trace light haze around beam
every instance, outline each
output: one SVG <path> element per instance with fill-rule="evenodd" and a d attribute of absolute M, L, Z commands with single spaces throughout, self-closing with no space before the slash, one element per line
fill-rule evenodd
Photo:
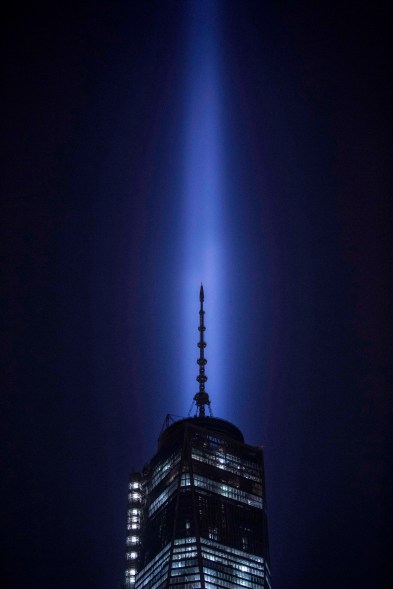
<path fill-rule="evenodd" d="M 189 3 L 189 15 L 186 96 L 183 163 L 184 167 L 183 193 L 184 201 L 182 231 L 183 252 L 182 257 L 182 337 L 184 344 L 182 355 L 181 379 L 182 393 L 181 405 L 184 412 L 188 412 L 192 399 L 198 388 L 196 378 L 198 368 L 196 362 L 198 355 L 199 292 L 200 282 L 204 285 L 205 293 L 207 360 L 206 373 L 208 377 L 206 388 L 211 400 L 214 416 L 223 417 L 226 385 L 225 376 L 228 370 L 225 358 L 225 300 L 227 268 L 224 219 L 225 213 L 225 196 L 223 192 L 222 113 L 222 98 L 220 86 L 220 51 L 218 6 L 216 2 L 202 2 Z"/>

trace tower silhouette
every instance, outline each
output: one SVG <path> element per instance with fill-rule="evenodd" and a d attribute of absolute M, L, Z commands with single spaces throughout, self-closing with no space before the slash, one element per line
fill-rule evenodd
<path fill-rule="evenodd" d="M 195 394 L 190 412 L 195 406 L 195 415 L 176 420 L 168 414 L 158 442 L 158 451 L 142 472 L 130 474 L 129 481 L 125 589 L 133 589 L 200 589 L 271 588 L 263 456 L 263 448 L 246 444 L 242 433 L 236 426 L 225 420 L 213 417 L 209 396 L 205 389 L 206 381 L 204 290 L 202 284 L 200 289 L 198 377 L 199 391 Z"/>

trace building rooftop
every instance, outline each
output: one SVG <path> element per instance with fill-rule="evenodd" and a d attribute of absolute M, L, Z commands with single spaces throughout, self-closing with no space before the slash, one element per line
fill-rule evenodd
<path fill-rule="evenodd" d="M 159 438 L 158 443 L 160 449 L 169 439 L 170 439 L 182 430 L 185 426 L 187 424 L 209 430 L 215 433 L 227 436 L 237 442 L 244 443 L 244 437 L 241 431 L 233 424 L 223 419 L 214 417 L 200 416 L 193 416 L 195 417 L 190 417 L 176 421 L 164 429 Z"/>

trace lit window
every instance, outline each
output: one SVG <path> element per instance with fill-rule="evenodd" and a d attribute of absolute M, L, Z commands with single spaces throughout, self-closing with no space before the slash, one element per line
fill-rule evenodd
<path fill-rule="evenodd" d="M 208 535 L 210 539 L 215 540 L 219 539 L 218 538 L 218 528 L 216 527 L 209 527 Z"/>
<path fill-rule="evenodd" d="M 130 552 L 129 551 L 126 555 L 127 560 L 134 560 L 138 558 L 138 553 L 134 551 Z"/>

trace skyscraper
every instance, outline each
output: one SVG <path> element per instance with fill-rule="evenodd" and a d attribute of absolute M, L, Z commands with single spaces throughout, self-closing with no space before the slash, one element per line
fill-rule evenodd
<path fill-rule="evenodd" d="M 212 416 L 209 396 L 206 391 L 205 356 L 204 291 L 201 285 L 200 295 L 199 354 L 198 393 L 194 396 L 195 416 L 176 421 L 167 415 L 165 427 L 158 440 L 158 451 L 141 473 L 131 473 L 129 482 L 125 588 L 130 589 L 181 589 L 250 588 L 254 589 L 271 588 L 263 459 L 263 448 L 245 444 L 243 435 L 235 425 Z"/>

